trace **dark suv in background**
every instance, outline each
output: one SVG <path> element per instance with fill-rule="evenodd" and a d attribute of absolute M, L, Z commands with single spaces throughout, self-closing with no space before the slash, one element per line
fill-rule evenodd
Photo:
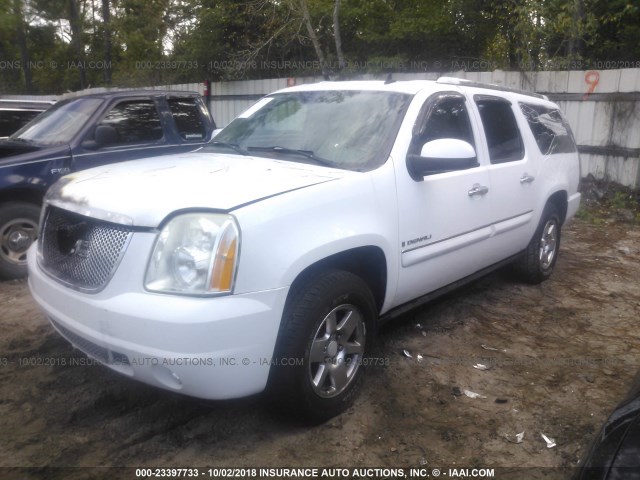
<path fill-rule="evenodd" d="M 26 276 L 26 251 L 36 238 L 42 199 L 48 187 L 63 175 L 79 170 L 111 163 L 167 154 L 189 152 L 210 141 L 215 125 L 202 99 L 198 93 L 156 90 L 114 91 L 73 96 L 62 100 L 5 140 L 0 140 L 0 278 L 7 279 Z"/>
<path fill-rule="evenodd" d="M 13 99 L 0 99 L 0 139 L 5 138 L 14 133 L 41 113 L 52 106 L 56 102 L 52 101 L 11 100 Z"/>

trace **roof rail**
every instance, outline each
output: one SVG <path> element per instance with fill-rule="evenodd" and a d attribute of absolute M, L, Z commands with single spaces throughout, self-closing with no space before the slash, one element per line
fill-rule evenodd
<path fill-rule="evenodd" d="M 0 102 L 9 104 L 27 104 L 36 106 L 40 106 L 43 104 L 48 104 L 53 105 L 55 102 L 55 100 L 33 100 L 29 99 L 29 100 L 25 99 L 25 100 L 17 98 L 4 98 L 0 95 Z"/>
<path fill-rule="evenodd" d="M 510 92 L 533 97 L 548 100 L 548 96 L 524 90 L 500 85 L 483 83 L 456 77 L 439 77 L 436 82 L 441 84 L 456 85 L 461 85 L 473 87 L 508 92 Z"/>

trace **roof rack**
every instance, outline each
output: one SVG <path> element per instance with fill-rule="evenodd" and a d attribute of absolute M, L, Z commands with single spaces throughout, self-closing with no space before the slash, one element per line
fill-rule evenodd
<path fill-rule="evenodd" d="M 493 84 L 488 84 L 456 77 L 439 77 L 436 82 L 441 84 L 456 85 L 461 85 L 473 87 L 508 92 L 510 92 L 533 97 L 541 99 L 548 100 L 547 96 L 540 94 L 520 89 L 509 87 Z"/>

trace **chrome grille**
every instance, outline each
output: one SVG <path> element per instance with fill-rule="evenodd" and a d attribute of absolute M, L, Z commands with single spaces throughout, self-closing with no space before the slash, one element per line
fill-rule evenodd
<path fill-rule="evenodd" d="M 41 257 L 41 265 L 46 272 L 63 283 L 77 289 L 88 292 L 96 292 L 104 288 L 111 277 L 128 243 L 132 230 L 127 227 L 95 219 L 55 207 L 50 206 L 46 212 L 40 239 Z"/>

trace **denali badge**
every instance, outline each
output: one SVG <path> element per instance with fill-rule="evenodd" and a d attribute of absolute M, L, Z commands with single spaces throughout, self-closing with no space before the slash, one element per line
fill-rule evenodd
<path fill-rule="evenodd" d="M 420 243 L 431 239 L 433 235 L 429 234 L 424 236 L 409 240 L 405 242 L 405 241 L 402 242 L 402 246 L 403 248 L 406 246 L 411 246 L 417 243 Z"/>

